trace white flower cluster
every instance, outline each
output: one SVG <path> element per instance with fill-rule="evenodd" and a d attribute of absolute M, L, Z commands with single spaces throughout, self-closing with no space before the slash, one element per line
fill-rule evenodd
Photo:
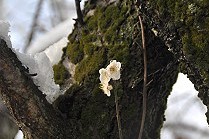
<path fill-rule="evenodd" d="M 111 63 L 106 67 L 106 69 L 103 68 L 99 70 L 100 76 L 101 85 L 100 87 L 107 96 L 110 96 L 111 95 L 110 92 L 113 88 L 112 85 L 109 84 L 109 82 L 112 78 L 112 80 L 116 80 L 120 79 L 120 75 L 121 63 L 116 61 L 117 60 L 113 60 L 109 62 Z"/>

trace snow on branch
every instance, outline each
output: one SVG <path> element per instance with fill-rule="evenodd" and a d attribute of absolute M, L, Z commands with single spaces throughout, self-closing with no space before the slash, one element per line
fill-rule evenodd
<path fill-rule="evenodd" d="M 4 40 L 0 38 L 0 48 L 1 46 L 0 53 L 0 96 L 12 114 L 15 118 L 18 124 L 26 135 L 32 131 L 36 132 L 37 134 L 30 138 L 35 138 L 38 136 L 46 137 L 46 134 L 50 135 L 49 138 L 53 138 L 57 137 L 62 138 L 57 132 L 56 126 L 58 127 L 62 125 L 61 119 L 57 117 L 59 113 L 46 101 L 45 97 L 35 84 L 33 82 L 26 68 L 22 66 L 22 63 L 18 59 L 13 51 L 9 48 Z"/>

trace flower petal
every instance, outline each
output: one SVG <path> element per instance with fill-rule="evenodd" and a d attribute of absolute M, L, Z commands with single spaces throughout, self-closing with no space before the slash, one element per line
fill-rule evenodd
<path fill-rule="evenodd" d="M 108 96 L 110 96 L 111 95 L 110 90 L 114 89 L 113 88 L 112 85 L 106 84 L 102 84 L 101 82 L 100 86 L 101 84 L 100 89 L 102 89 L 105 95 L 106 94 Z"/>
<path fill-rule="evenodd" d="M 111 79 L 112 78 L 113 80 L 117 80 L 120 79 L 120 73 L 121 63 L 116 61 L 117 60 L 112 60 L 109 65 L 108 65 L 106 69 Z"/>
<path fill-rule="evenodd" d="M 100 79 L 99 77 L 101 83 L 106 83 L 107 85 L 110 80 L 110 77 L 106 69 L 103 68 L 99 70 L 100 75 Z"/>

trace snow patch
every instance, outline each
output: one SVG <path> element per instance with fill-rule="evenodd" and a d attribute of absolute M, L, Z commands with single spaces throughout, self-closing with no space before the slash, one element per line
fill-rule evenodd
<path fill-rule="evenodd" d="M 45 34 L 46 35 L 41 36 L 32 43 L 28 48 L 26 53 L 30 54 L 34 54 L 33 55 L 39 52 L 41 52 L 43 51 L 51 45 L 55 43 L 64 37 L 67 37 L 72 31 L 74 27 L 73 24 L 74 26 L 75 21 L 71 18 L 61 23 L 51 30 Z"/>
<path fill-rule="evenodd" d="M 11 46 L 10 35 L 8 34 L 9 32 L 10 24 L 8 22 L 0 20 L 0 38 L 1 38 L 6 41 L 6 42 L 9 48 L 10 47 L 11 49 L 12 44 Z"/>
<path fill-rule="evenodd" d="M 50 61 L 52 64 L 53 65 L 58 64 L 58 63 L 61 59 L 63 53 L 62 49 L 67 46 L 68 41 L 67 37 L 65 37 L 63 38 L 56 43 L 50 46 L 44 51 L 48 57 Z"/>
<path fill-rule="evenodd" d="M 30 74 L 34 74 L 37 73 L 37 76 L 33 76 L 32 78 L 34 82 L 43 93 L 46 94 L 46 98 L 49 103 L 52 103 L 59 95 L 60 88 L 59 85 L 55 84 L 54 79 L 54 74 L 53 70 L 52 65 L 49 59 L 45 53 L 45 52 L 38 53 L 35 55 L 34 56 L 21 53 L 17 51 L 16 50 L 16 54 L 18 58 L 22 63 L 24 65 L 29 68 L 29 72 Z"/>
<path fill-rule="evenodd" d="M 72 19 L 76 19 L 77 17 L 75 3 L 74 1 L 70 2 L 70 3 L 72 6 L 71 13 L 67 16 L 69 16 L 69 18 L 63 22 L 59 24 L 48 32 L 38 38 L 32 42 L 32 43 L 28 48 L 26 52 L 26 53 L 30 54 L 34 54 L 33 55 L 39 52 L 41 52 L 43 51 L 51 45 L 55 43 L 61 39 L 61 38 L 66 37 L 71 33 L 74 28 L 74 23 L 76 22 Z M 81 9 L 85 8 L 84 7 L 84 3 L 88 0 L 82 0 L 81 3 Z"/>
<path fill-rule="evenodd" d="M 23 139 L 23 132 L 20 130 L 19 130 L 14 139 Z"/>
<path fill-rule="evenodd" d="M 206 113 L 207 109 L 205 105 L 202 104 L 201 100 L 197 97 L 198 93 L 191 81 L 187 78 L 187 76 L 182 73 L 179 73 L 177 81 L 174 85 L 170 96 L 168 97 L 167 108 L 165 112 L 165 116 L 166 120 L 163 127 L 161 131 L 161 138 L 164 139 L 172 139 L 174 134 L 175 135 L 180 135 L 190 139 L 208 139 L 209 137 L 209 130 L 205 113 Z M 204 137 L 202 133 L 202 136 L 200 131 L 204 132 L 205 133 Z M 169 126 L 166 127 L 166 125 L 172 125 L 170 129 Z M 188 126 L 190 128 L 184 128 Z M 185 127 L 184 126 L 181 125 L 185 125 Z"/>
<path fill-rule="evenodd" d="M 33 77 L 32 78 L 34 82 L 45 95 L 46 93 L 46 99 L 47 99 L 49 103 L 51 103 L 58 97 L 60 93 L 59 94 L 60 89 L 59 85 L 55 84 L 54 79 L 54 74 L 51 61 L 50 60 L 46 54 L 45 52 L 38 53 L 34 55 L 30 55 L 21 53 L 17 50 L 15 50 L 13 49 L 11 44 L 10 37 L 8 34 L 10 26 L 10 25 L 8 22 L 0 21 L 0 38 L 4 39 L 9 47 L 15 52 L 18 58 L 22 63 L 22 64 L 28 68 L 29 68 L 29 72 L 30 74 L 34 74 L 37 73 L 37 75 Z M 59 52 L 57 53 L 56 54 L 57 51 L 54 52 L 53 56 L 57 56 L 55 57 L 58 61 L 60 59 L 62 54 L 60 49 L 59 51 L 58 48 L 61 49 L 60 47 L 66 46 L 67 40 L 67 38 L 66 38 L 64 39 L 63 39 L 52 47 L 53 48 Z M 55 60 L 50 57 L 54 63 Z M 48 50 L 48 54 L 50 51 L 51 50 Z"/>

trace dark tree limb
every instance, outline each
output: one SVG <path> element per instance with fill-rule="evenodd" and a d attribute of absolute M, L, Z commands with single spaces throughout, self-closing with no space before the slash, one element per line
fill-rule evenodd
<path fill-rule="evenodd" d="M 76 8 L 77 15 L 77 19 L 76 19 L 81 26 L 84 25 L 83 16 L 80 5 L 81 0 L 75 0 Z"/>
<path fill-rule="evenodd" d="M 0 44 L 1 49 L 0 50 L 0 96 L 5 104 L 8 108 L 15 119 L 18 125 L 23 131 L 27 138 L 39 138 L 41 137 L 45 139 L 48 138 L 63 138 L 63 132 L 62 123 L 56 110 L 46 101 L 45 97 L 35 84 L 33 83 L 32 79 L 25 74 L 26 70 L 11 49 L 7 47 L 6 42 L 1 39 Z"/>

